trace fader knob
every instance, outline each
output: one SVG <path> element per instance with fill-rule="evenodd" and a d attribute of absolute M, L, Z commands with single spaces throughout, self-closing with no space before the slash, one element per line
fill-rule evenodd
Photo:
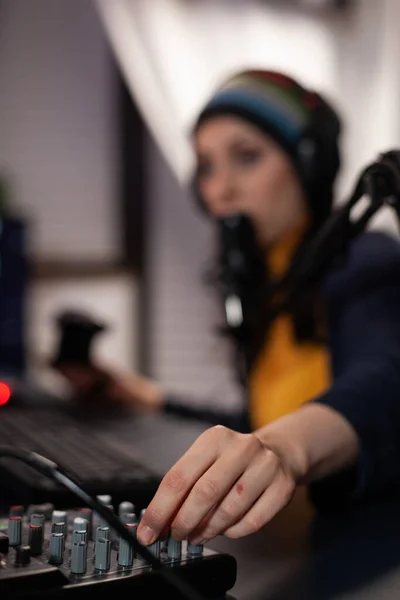
<path fill-rule="evenodd" d="M 16 548 L 16 565 L 27 565 L 30 563 L 31 553 L 31 549 L 29 545 L 23 545 L 25 546 L 20 546 Z"/>
<path fill-rule="evenodd" d="M 0 532 L 0 554 L 7 554 L 9 550 L 9 544 L 10 546 L 9 540 L 9 536 L 6 534 L 2 532 Z"/>
<path fill-rule="evenodd" d="M 78 575 L 86 574 L 87 562 L 87 545 L 85 541 L 78 541 L 73 543 L 71 551 L 71 573 Z"/>
<path fill-rule="evenodd" d="M 181 556 L 181 552 L 182 544 L 181 542 L 174 539 L 170 533 L 169 535 L 167 545 L 167 557 L 173 560 L 180 560 Z"/>
<path fill-rule="evenodd" d="M 125 501 L 120 503 L 118 509 L 118 513 L 120 517 L 121 518 L 123 514 L 132 513 L 136 512 L 135 511 L 135 507 L 133 503 L 129 501 Z"/>
<path fill-rule="evenodd" d="M 28 542 L 31 548 L 31 555 L 36 556 L 40 555 L 42 551 L 43 537 L 43 529 L 41 525 L 35 525 L 31 524 L 29 527 Z"/>
<path fill-rule="evenodd" d="M 22 523 L 22 519 L 20 516 L 10 517 L 8 523 L 8 533 L 10 546 L 14 547 L 22 545 L 21 544 Z"/>
<path fill-rule="evenodd" d="M 60 564 L 63 562 L 64 544 L 64 535 L 61 533 L 52 533 L 50 538 L 49 551 L 49 562 L 52 564 Z"/>
<path fill-rule="evenodd" d="M 109 540 L 101 537 L 96 541 L 95 554 L 95 569 L 103 571 L 106 571 L 110 569 L 111 549 L 111 545 Z"/>

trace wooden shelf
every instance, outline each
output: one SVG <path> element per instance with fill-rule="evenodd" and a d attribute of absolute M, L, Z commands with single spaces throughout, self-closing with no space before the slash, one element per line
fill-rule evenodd
<path fill-rule="evenodd" d="M 56 260 L 52 261 L 35 261 L 30 266 L 31 279 L 36 280 L 43 280 L 72 279 L 80 278 L 84 279 L 91 278 L 99 278 L 122 275 L 133 275 L 132 269 L 127 266 L 115 263 L 109 263 L 102 261 L 89 261 L 85 260 L 77 261 Z"/>

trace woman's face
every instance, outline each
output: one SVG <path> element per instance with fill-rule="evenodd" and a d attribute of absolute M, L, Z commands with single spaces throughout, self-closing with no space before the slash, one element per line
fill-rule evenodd
<path fill-rule="evenodd" d="M 240 212 L 245 214 L 252 220 L 259 243 L 265 247 L 276 242 L 307 220 L 308 216 L 305 199 L 300 183 L 289 158 L 273 140 L 239 117 L 226 115 L 215 117 L 204 122 L 195 133 L 195 147 L 197 158 L 197 179 L 199 190 L 209 212 L 217 218 Z"/>

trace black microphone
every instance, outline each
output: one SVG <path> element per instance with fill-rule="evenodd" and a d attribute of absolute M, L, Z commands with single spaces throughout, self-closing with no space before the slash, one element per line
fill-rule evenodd
<path fill-rule="evenodd" d="M 246 319 L 247 311 L 251 303 L 255 298 L 258 290 L 265 280 L 266 270 L 265 260 L 257 242 L 254 228 L 249 217 L 243 214 L 234 214 L 218 220 L 219 264 L 219 275 L 218 280 L 224 303 L 226 323 L 230 329 L 237 330 L 241 329 Z"/>
<path fill-rule="evenodd" d="M 96 321 L 89 316 L 81 312 L 75 311 L 65 311 L 58 316 L 57 321 L 59 329 L 59 336 L 58 347 L 51 364 L 55 368 L 61 365 L 68 363 L 78 364 L 84 366 L 91 366 L 91 351 L 94 338 L 100 333 L 107 330 L 107 325 Z"/>

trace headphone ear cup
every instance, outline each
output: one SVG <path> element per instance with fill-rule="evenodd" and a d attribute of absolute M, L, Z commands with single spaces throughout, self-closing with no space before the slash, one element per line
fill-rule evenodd
<path fill-rule="evenodd" d="M 321 182 L 333 182 L 339 167 L 339 162 L 338 140 L 340 133 L 341 126 L 338 116 L 322 98 L 318 97 L 319 100 L 313 111 L 312 119 L 310 124 L 303 134 L 298 145 L 298 160 L 307 185 L 311 189 L 316 187 L 320 187 Z"/>
<path fill-rule="evenodd" d="M 315 180 L 319 168 L 318 164 L 319 154 L 319 148 L 312 130 L 312 128 L 307 128 L 300 140 L 298 144 L 298 159 L 302 175 L 304 179 L 304 182 L 307 188 L 311 186 Z"/>

